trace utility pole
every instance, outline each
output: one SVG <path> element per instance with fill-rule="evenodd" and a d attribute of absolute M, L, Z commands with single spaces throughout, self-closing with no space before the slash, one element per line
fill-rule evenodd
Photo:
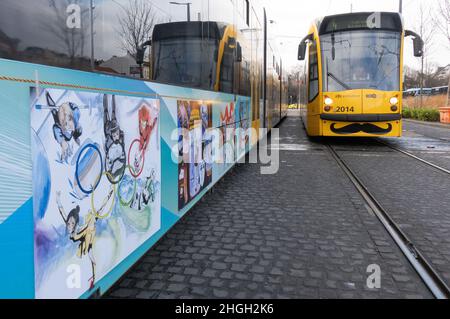
<path fill-rule="evenodd" d="M 300 69 L 297 74 L 298 92 L 298 109 L 302 109 L 300 108 L 304 105 L 302 105 L 302 100 L 303 102 L 304 97 L 302 97 L 302 83 L 301 74 L 302 76 Z M 306 84 L 307 83 L 303 84 L 306 85 Z"/>
<path fill-rule="evenodd" d="M 423 99 L 425 80 L 424 82 L 425 73 L 424 75 L 425 69 L 425 58 L 427 57 L 428 51 L 427 44 L 426 42 L 423 49 L 423 53 L 421 57 L 421 64 L 420 85 L 420 108 L 423 108 Z M 420 36 L 423 40 L 425 37 L 425 25 L 426 21 L 424 19 L 424 13 L 422 8 L 421 6 L 420 13 Z"/>
<path fill-rule="evenodd" d="M 191 3 L 187 3 L 187 21 L 190 22 L 191 20 L 191 16 L 190 9 Z"/>
<path fill-rule="evenodd" d="M 402 13 L 403 9 L 403 0 L 399 0 L 399 13 Z"/>
<path fill-rule="evenodd" d="M 95 70 L 95 62 L 94 43 L 94 8 L 95 10 L 94 4 L 94 0 L 90 0 L 90 25 L 91 51 L 91 69 L 92 71 Z"/>

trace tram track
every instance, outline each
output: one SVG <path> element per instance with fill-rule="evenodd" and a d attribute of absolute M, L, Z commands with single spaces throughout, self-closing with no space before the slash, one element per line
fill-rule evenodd
<path fill-rule="evenodd" d="M 384 207 L 380 203 L 345 160 L 341 157 L 335 149 L 329 142 L 322 140 L 323 144 L 326 148 L 332 157 L 360 194 L 363 199 L 400 249 L 406 258 L 430 292 L 438 299 L 450 299 L 450 288 L 444 280 L 413 242 L 405 233 L 395 221 Z M 413 154 L 378 140 L 374 139 L 378 143 L 417 160 L 431 167 L 447 174 L 450 174 L 447 170 L 432 163 L 416 156 Z M 306 132 L 306 126 L 303 117 L 301 117 L 303 128 Z"/>
<path fill-rule="evenodd" d="M 439 274 L 427 260 L 417 247 L 401 229 L 388 212 L 381 204 L 343 158 L 342 158 L 331 144 L 325 143 L 326 148 L 360 194 L 366 203 L 370 208 L 400 249 L 414 269 L 433 295 L 438 299 L 450 299 L 450 288 Z M 429 163 L 433 168 L 438 168 L 435 164 Z M 439 167 L 439 170 L 447 171 Z M 421 160 L 427 164 L 427 161 Z"/>

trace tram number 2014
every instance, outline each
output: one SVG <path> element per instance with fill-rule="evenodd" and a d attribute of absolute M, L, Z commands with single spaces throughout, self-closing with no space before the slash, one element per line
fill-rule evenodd
<path fill-rule="evenodd" d="M 354 107 L 337 107 L 336 111 L 337 113 L 354 112 Z"/>

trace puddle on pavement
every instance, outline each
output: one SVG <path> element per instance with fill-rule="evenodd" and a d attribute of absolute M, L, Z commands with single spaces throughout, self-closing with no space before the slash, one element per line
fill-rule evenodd
<path fill-rule="evenodd" d="M 278 147 L 276 145 L 272 145 L 271 149 L 273 150 L 286 151 L 307 151 L 312 150 L 314 149 L 310 146 L 312 145 L 304 144 L 279 144 Z"/>

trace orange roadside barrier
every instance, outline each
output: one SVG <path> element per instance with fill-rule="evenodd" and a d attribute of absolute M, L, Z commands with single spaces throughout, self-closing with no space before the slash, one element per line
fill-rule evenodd
<path fill-rule="evenodd" d="M 443 123 L 450 124 L 450 107 L 441 107 L 443 108 L 439 108 L 440 114 L 440 122 Z"/>

